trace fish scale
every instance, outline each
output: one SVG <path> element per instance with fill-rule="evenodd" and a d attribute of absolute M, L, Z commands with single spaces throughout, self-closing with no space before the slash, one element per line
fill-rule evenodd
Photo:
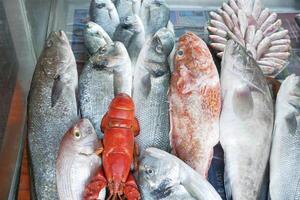
<path fill-rule="evenodd" d="M 299 116 L 300 106 L 300 77 L 294 75 L 290 75 L 283 82 L 277 95 L 275 124 L 270 163 L 270 196 L 272 200 L 279 200 L 283 199 L 288 200 L 300 200 L 300 173 L 299 169 L 300 153 L 300 120 Z"/>

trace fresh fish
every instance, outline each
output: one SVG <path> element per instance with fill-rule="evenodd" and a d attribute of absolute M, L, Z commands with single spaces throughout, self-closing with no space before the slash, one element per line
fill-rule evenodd
<path fill-rule="evenodd" d="M 114 42 L 116 43 L 101 48 L 97 53 L 90 57 L 89 61 L 86 64 L 79 78 L 79 84 L 80 110 L 83 118 L 89 119 L 92 123 L 96 130 L 97 135 L 102 139 L 102 135 L 100 129 L 100 122 L 115 94 L 121 93 L 122 92 L 131 95 L 132 85 L 132 72 L 131 61 L 124 45 L 120 42 Z"/>
<path fill-rule="evenodd" d="M 160 28 L 167 27 L 170 17 L 170 10 L 168 6 L 165 1 L 166 0 L 143 0 L 143 2 L 140 11 L 140 16 L 145 28 L 146 38 L 146 39 L 153 36 Z"/>
<path fill-rule="evenodd" d="M 137 141 L 142 151 L 143 150 L 149 147 L 154 147 L 168 151 L 170 150 L 169 129 L 169 111 L 167 97 L 167 93 L 169 89 L 170 69 L 168 62 L 168 57 L 172 50 L 175 42 L 175 36 L 168 28 L 162 28 L 150 39 L 147 42 L 143 47 L 137 62 L 134 74 L 133 98 L 136 106 L 136 115 L 139 122 L 141 131 L 137 137 Z"/>
<path fill-rule="evenodd" d="M 78 81 L 76 63 L 66 34 L 62 31 L 52 32 L 47 39 L 46 44 L 36 66 L 31 85 L 28 106 L 28 122 L 27 120 L 29 146 L 31 162 L 31 166 L 33 182 L 34 195 L 39 199 L 51 200 L 58 199 L 56 186 L 55 165 L 60 141 L 64 134 L 78 119 L 77 113 L 76 92 Z"/>
<path fill-rule="evenodd" d="M 270 198 L 273 200 L 296 200 L 300 199 L 300 173 L 299 169 L 300 153 L 300 120 L 299 115 L 300 109 L 300 76 L 290 75 L 282 84 L 277 95 L 275 121 L 273 136 L 273 140 L 270 163 Z"/>
<path fill-rule="evenodd" d="M 213 154 L 213 147 L 219 142 L 219 118 L 221 107 L 221 100 L 219 76 L 211 54 L 206 44 L 198 37 L 194 33 L 189 32 L 180 37 L 178 44 L 177 51 L 174 59 L 175 65 L 175 71 L 172 73 L 169 98 L 170 106 L 170 113 L 171 125 L 170 136 L 172 152 L 203 176 L 206 177 L 208 172 Z"/>
<path fill-rule="evenodd" d="M 222 98 L 223 102 L 220 120 L 220 141 L 224 151 L 225 165 L 225 170 L 224 179 L 227 199 L 240 200 L 256 200 L 260 195 L 263 180 L 269 157 L 272 135 L 274 113 L 271 92 L 262 72 L 256 63 L 256 61 L 245 52 L 244 48 L 232 40 L 228 40 L 222 62 L 221 78 Z"/>
<path fill-rule="evenodd" d="M 133 64 L 137 62 L 136 61 L 139 55 L 141 49 L 145 42 L 145 32 L 144 27 L 141 20 L 138 15 L 133 15 L 125 18 L 123 20 L 118 26 L 114 34 L 114 41 L 119 41 L 123 43 L 128 51 L 130 57 Z"/>
<path fill-rule="evenodd" d="M 89 12 L 90 16 L 90 20 L 96 23 L 102 27 L 108 34 L 111 38 L 112 38 L 116 28 L 120 22 L 118 14 L 114 4 L 113 4 L 111 0 L 92 0 L 90 6 Z"/>
<path fill-rule="evenodd" d="M 298 15 L 295 15 L 295 20 L 298 26 L 300 26 L 300 14 L 296 14 Z"/>
<path fill-rule="evenodd" d="M 56 165 L 56 174 L 58 193 L 60 199 L 63 200 L 71 199 L 74 200 L 82 200 L 85 187 L 89 182 L 92 177 L 100 170 L 101 160 L 99 156 L 95 152 L 100 146 L 96 133 L 92 125 L 88 119 L 82 119 L 67 131 L 62 140 L 60 146 L 57 160 Z"/>
<path fill-rule="evenodd" d="M 137 14 L 138 16 L 141 5 L 141 0 L 112 0 L 115 5 L 116 8 L 119 15 L 120 19 L 125 18 L 125 17 Z"/>
<path fill-rule="evenodd" d="M 90 55 L 92 55 L 96 53 L 99 49 L 105 46 L 113 43 L 113 42 L 109 36 L 103 29 L 101 26 L 93 22 L 88 22 L 84 30 L 84 39 L 85 45 Z"/>
<path fill-rule="evenodd" d="M 221 200 L 221 198 L 212 186 L 200 175 L 182 161 L 176 157 L 164 151 L 154 148 L 147 148 L 142 154 L 139 167 L 138 182 L 142 195 L 142 199 L 152 200 L 156 200 L 160 199 L 167 200 Z"/>

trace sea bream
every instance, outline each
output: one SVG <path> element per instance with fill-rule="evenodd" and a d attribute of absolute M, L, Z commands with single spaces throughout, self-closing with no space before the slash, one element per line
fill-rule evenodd
<path fill-rule="evenodd" d="M 64 134 L 78 119 L 77 112 L 76 92 L 78 83 L 77 70 L 75 59 L 73 54 L 66 34 L 62 31 L 52 32 L 47 39 L 44 49 L 40 56 L 36 66 L 31 85 L 28 101 L 28 119 L 27 123 L 28 129 L 28 137 L 32 179 L 34 195 L 38 199 L 52 200 L 58 198 L 57 194 L 55 165 L 60 142 Z"/>
<path fill-rule="evenodd" d="M 261 70 L 254 59 L 246 52 L 244 48 L 231 39 L 226 45 L 222 62 L 221 79 L 222 99 L 223 101 L 220 119 L 220 141 L 224 151 L 225 167 L 224 181 L 227 199 L 240 200 L 255 200 L 259 198 L 267 165 L 269 158 L 272 136 L 274 113 L 272 96 L 267 82 Z"/>
<path fill-rule="evenodd" d="M 205 42 L 193 33 L 189 32 L 180 37 L 174 59 L 175 69 L 171 76 L 170 91 L 169 95 L 171 128 L 170 133 L 172 152 L 203 176 L 207 177 L 213 154 L 213 147 L 219 142 L 219 118 L 221 107 L 221 100 L 219 76 L 211 54 Z"/>
<path fill-rule="evenodd" d="M 141 20 L 138 15 L 133 15 L 123 18 L 123 19 L 116 29 L 116 30 L 113 37 L 114 41 L 118 41 L 122 42 L 125 46 L 128 52 L 130 57 L 133 64 L 135 64 L 138 57 L 141 49 L 145 42 L 145 32 L 144 27 Z"/>
<path fill-rule="evenodd" d="M 141 130 L 139 135 L 136 137 L 141 150 L 145 149 L 148 147 L 155 147 L 166 151 L 170 151 L 169 129 L 169 107 L 167 94 L 169 89 L 170 71 L 170 67 L 168 63 L 168 57 L 173 48 L 175 41 L 175 36 L 168 28 L 162 28 L 151 38 L 144 45 L 138 58 L 134 73 L 133 96 L 136 108 L 136 116 L 139 121 Z"/>
<path fill-rule="evenodd" d="M 85 46 L 87 49 L 90 55 L 92 55 L 96 53 L 99 49 L 107 45 L 109 45 L 113 43 L 112 39 L 109 36 L 103 29 L 101 26 L 95 23 L 90 21 L 85 25 L 84 34 L 84 40 Z"/>
<path fill-rule="evenodd" d="M 142 5 L 140 11 L 140 16 L 145 28 L 146 38 L 147 39 L 155 34 L 160 28 L 167 27 L 170 17 L 170 10 L 168 6 L 165 1 L 166 0 L 143 0 Z"/>
<path fill-rule="evenodd" d="M 120 42 L 116 42 L 102 48 L 95 54 L 91 57 L 84 67 L 79 79 L 79 89 L 80 109 L 82 117 L 90 120 L 95 128 L 97 134 L 101 139 L 102 135 L 100 129 L 100 122 L 115 94 L 124 93 L 131 95 L 132 87 L 132 70 L 130 58 L 124 45 Z"/>
<path fill-rule="evenodd" d="M 138 16 L 141 5 L 141 0 L 112 0 L 113 4 L 114 3 L 120 18 L 121 19 L 125 18 L 125 17 L 137 14 Z"/>
<path fill-rule="evenodd" d="M 300 200 L 300 173 L 299 169 L 300 157 L 300 119 L 299 115 L 300 109 L 300 77 L 295 75 L 291 75 L 283 81 L 277 96 L 275 122 L 273 134 L 273 138 L 270 162 L 270 185 L 269 192 L 271 200 Z"/>
<path fill-rule="evenodd" d="M 100 148 L 100 144 L 95 131 L 92 125 L 88 119 L 82 119 L 67 131 L 61 141 L 58 155 L 56 165 L 56 171 L 57 187 L 58 191 L 59 199 L 64 200 L 70 199 L 75 200 L 82 200 L 85 187 L 89 182 L 94 175 L 100 170 L 101 160 L 99 156 L 95 152 Z"/>
<path fill-rule="evenodd" d="M 178 158 L 164 151 L 154 148 L 149 148 L 142 152 L 140 161 L 138 177 L 138 183 L 143 199 L 148 200 L 217 200 L 221 200 L 221 197 L 219 195 L 206 179 L 200 175 L 190 167 Z"/>
<path fill-rule="evenodd" d="M 119 16 L 115 7 L 111 0 L 92 0 L 90 4 L 89 13 L 90 16 L 90 20 L 101 26 L 108 34 L 111 38 L 112 38 L 116 28 L 120 22 Z"/>

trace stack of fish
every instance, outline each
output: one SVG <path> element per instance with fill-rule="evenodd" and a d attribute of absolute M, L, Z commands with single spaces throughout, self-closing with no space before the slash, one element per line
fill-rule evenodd
<path fill-rule="evenodd" d="M 212 46 L 218 51 L 218 56 L 222 58 L 220 78 L 210 51 L 204 41 L 193 33 L 188 32 L 181 36 L 175 49 L 175 37 L 169 21 L 169 8 L 163 0 L 113 0 L 91 0 L 90 17 L 92 21 L 87 23 L 84 34 L 86 47 L 90 56 L 78 80 L 75 59 L 64 31 L 52 32 L 46 42 L 44 50 L 40 57 L 33 77 L 28 106 L 28 133 L 32 173 L 34 181 L 34 195 L 38 199 L 106 199 L 106 186 L 111 198 L 120 198 L 153 200 L 160 199 L 178 199 L 220 200 L 223 192 L 215 190 L 218 186 L 210 184 L 207 179 L 216 144 L 220 143 L 224 151 L 225 172 L 224 177 L 226 199 L 240 200 L 265 199 L 300 199 L 299 181 L 300 173 L 297 167 L 300 161 L 299 112 L 300 77 L 293 75 L 284 80 L 278 94 L 275 109 L 266 76 L 276 76 L 284 67 L 289 55 L 290 41 L 286 31 L 281 29 L 281 20 L 276 21 L 277 15 L 262 7 L 259 0 L 248 1 L 238 0 L 231 0 L 216 12 L 211 13 L 212 21 L 208 29 L 211 33 Z M 136 178 L 131 175 L 131 164 L 136 172 Z"/>

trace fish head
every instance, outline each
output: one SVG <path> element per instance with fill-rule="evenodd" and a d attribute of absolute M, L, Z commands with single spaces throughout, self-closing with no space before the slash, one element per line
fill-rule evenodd
<path fill-rule="evenodd" d="M 130 31 L 134 33 L 139 33 L 144 32 L 144 27 L 140 18 L 138 15 L 132 15 L 122 18 L 121 23 L 122 28 L 126 30 Z"/>
<path fill-rule="evenodd" d="M 112 41 L 109 36 L 103 29 L 101 26 L 91 21 L 86 24 L 84 32 L 84 37 L 85 43 L 90 53 L 93 54 L 99 49 L 110 43 L 112 43 Z"/>
<path fill-rule="evenodd" d="M 118 67 L 119 66 L 124 65 L 125 62 L 131 62 L 127 51 L 123 43 L 117 41 L 114 43 L 106 45 L 98 50 L 98 52 L 90 58 L 91 63 L 93 63 L 94 67 L 100 70 L 104 70 L 104 69 L 112 71 L 114 67 Z"/>
<path fill-rule="evenodd" d="M 72 50 L 67 37 L 63 30 L 61 30 L 57 32 L 51 32 L 46 41 L 45 47 L 40 58 L 41 60 L 39 61 L 43 67 L 45 74 L 49 77 L 54 79 L 65 72 L 69 66 L 70 63 L 75 61 Z"/>
<path fill-rule="evenodd" d="M 179 181 L 180 177 L 179 167 L 179 163 L 175 161 L 171 155 L 161 150 L 154 148 L 148 148 L 143 151 L 141 157 L 139 166 L 138 177 L 138 182 L 143 194 L 151 192 L 150 196 L 157 196 L 156 194 L 166 190 L 171 187 L 174 183 Z"/>
<path fill-rule="evenodd" d="M 149 40 L 148 41 L 148 48 L 146 52 L 144 50 L 144 59 L 146 64 L 145 67 L 150 73 L 152 76 L 157 77 L 161 76 L 169 72 L 170 70 L 169 66 L 167 62 L 167 59 L 171 52 L 174 46 L 175 42 L 175 37 L 172 31 L 166 28 L 162 28 Z"/>
<path fill-rule="evenodd" d="M 95 152 L 98 147 L 99 149 L 99 142 L 95 131 L 94 128 L 91 123 L 88 119 L 80 119 L 74 126 L 70 128 L 64 136 L 62 140 L 61 146 L 68 145 L 72 150 L 75 153 L 86 155 L 89 155 Z"/>

